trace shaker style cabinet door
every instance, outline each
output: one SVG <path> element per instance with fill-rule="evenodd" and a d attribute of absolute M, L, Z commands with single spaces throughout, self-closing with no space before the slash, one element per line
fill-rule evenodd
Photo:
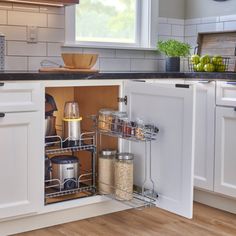
<path fill-rule="evenodd" d="M 5 116 L 1 112 L 0 123 L 0 187 L 1 185 L 0 194 L 0 221 L 10 217 L 14 217 L 20 215 L 35 213 L 39 207 L 43 192 L 43 186 L 40 180 L 44 177 L 40 175 L 43 171 L 43 156 L 41 156 L 41 148 L 40 141 L 41 142 L 40 126 L 39 122 L 40 118 L 39 112 L 27 112 L 25 113 L 6 113 Z"/>
<path fill-rule="evenodd" d="M 214 191 L 231 197 L 236 197 L 236 112 L 234 108 L 216 107 L 216 133 L 215 156 L 215 186 Z"/>
<path fill-rule="evenodd" d="M 159 129 L 157 140 L 152 142 L 151 147 L 151 162 L 150 166 L 152 178 L 155 184 L 155 190 L 159 195 L 156 204 L 159 207 L 188 218 L 192 218 L 193 196 L 194 153 L 195 107 L 195 85 L 180 86 L 173 84 L 162 84 L 146 82 L 134 82 L 130 81 L 125 83 L 124 95 L 128 97 L 127 111 L 131 120 L 138 118 L 149 124 L 155 124 Z M 141 187 L 145 179 L 144 173 L 145 161 L 145 145 L 141 143 L 130 142 L 129 144 L 125 143 L 124 146 L 129 146 L 129 151 L 135 154 L 134 165 L 134 184 Z M 145 185 L 145 188 L 151 188 L 152 184 L 150 182 Z"/>
<path fill-rule="evenodd" d="M 199 188 L 208 190 L 213 192 L 214 180 L 214 155 L 215 119 L 215 82 L 207 83 L 195 82 L 196 86 L 196 123 L 195 150 L 194 173 L 194 186 Z"/>

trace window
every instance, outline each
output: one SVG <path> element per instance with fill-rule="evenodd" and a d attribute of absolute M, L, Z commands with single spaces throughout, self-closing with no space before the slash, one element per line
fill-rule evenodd
<path fill-rule="evenodd" d="M 157 26 L 155 20 L 158 16 L 158 0 L 81 0 L 79 5 L 66 8 L 66 44 L 77 44 L 81 46 L 120 47 L 147 47 L 145 48 L 152 47 L 154 40 L 156 44 L 157 31 L 156 33 Z"/>

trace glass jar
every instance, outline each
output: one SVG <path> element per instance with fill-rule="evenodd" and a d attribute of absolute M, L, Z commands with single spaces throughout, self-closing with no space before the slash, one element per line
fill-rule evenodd
<path fill-rule="evenodd" d="M 112 124 L 111 128 L 112 132 L 116 133 L 117 134 L 122 134 L 122 130 L 123 120 L 124 119 L 128 117 L 127 113 L 125 112 L 115 111 L 117 112 L 113 112 L 112 119 Z"/>
<path fill-rule="evenodd" d="M 99 156 L 98 163 L 98 183 L 99 193 L 102 194 L 110 194 L 114 193 L 114 163 L 117 152 L 116 150 L 115 150 L 106 149 L 101 151 Z"/>
<path fill-rule="evenodd" d="M 114 111 L 110 109 L 101 109 L 100 111 L 99 109 L 98 123 L 98 127 L 100 130 L 108 132 L 111 131 L 112 117 L 112 115 Z"/>
<path fill-rule="evenodd" d="M 120 153 L 116 155 L 116 156 L 114 172 L 115 174 L 115 181 L 114 179 L 115 185 L 115 196 L 117 200 L 125 201 L 128 200 L 132 200 L 133 196 L 133 165 L 134 155 L 130 153 Z"/>

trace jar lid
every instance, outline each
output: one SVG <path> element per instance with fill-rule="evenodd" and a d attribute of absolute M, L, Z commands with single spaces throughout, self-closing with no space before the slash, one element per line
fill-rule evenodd
<path fill-rule="evenodd" d="M 102 150 L 100 154 L 103 156 L 113 156 L 117 154 L 117 150 L 107 149 L 103 149 L 105 150 Z"/>
<path fill-rule="evenodd" d="M 121 160 L 133 160 L 134 158 L 134 154 L 130 153 L 118 153 L 116 157 L 116 159 Z"/>
<path fill-rule="evenodd" d="M 100 109 L 99 112 L 100 114 L 109 115 L 113 113 L 114 111 L 114 110 L 106 108 L 102 109 Z"/>
<path fill-rule="evenodd" d="M 63 155 L 59 156 L 53 156 L 55 157 L 51 158 L 51 162 L 55 164 L 70 164 L 77 163 L 79 162 L 77 158 L 77 157 L 69 155 Z"/>

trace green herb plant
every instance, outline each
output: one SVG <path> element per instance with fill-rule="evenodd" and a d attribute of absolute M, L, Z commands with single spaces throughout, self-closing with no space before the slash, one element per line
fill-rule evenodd
<path fill-rule="evenodd" d="M 191 47 L 188 43 L 184 43 L 180 41 L 172 39 L 165 41 L 161 41 L 161 40 L 157 42 L 157 50 L 162 53 L 164 54 L 168 57 L 185 57 L 190 55 L 190 51 Z"/>

